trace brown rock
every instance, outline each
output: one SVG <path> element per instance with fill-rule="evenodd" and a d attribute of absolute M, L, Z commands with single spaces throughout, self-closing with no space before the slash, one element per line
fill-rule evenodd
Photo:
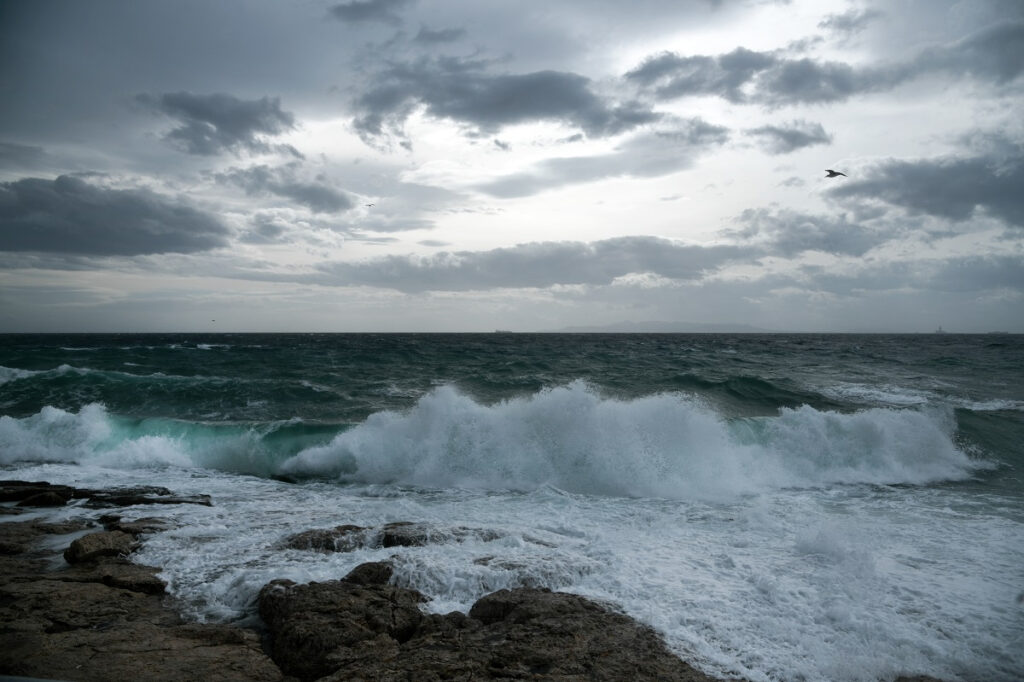
<path fill-rule="evenodd" d="M 362 565 L 341 581 L 297 585 L 289 581 L 274 581 L 263 588 L 259 600 L 261 614 L 272 636 L 272 656 L 285 672 L 303 679 L 360 680 L 520 679 L 617 681 L 621 680 L 712 681 L 673 655 L 653 630 L 580 596 L 533 589 L 503 590 L 480 599 L 469 614 L 423 615 L 417 606 L 424 598 L 419 593 L 380 582 L 389 573 L 378 564 Z"/>
<path fill-rule="evenodd" d="M 462 542 L 471 537 L 486 541 L 496 540 L 501 535 L 491 530 L 460 527 L 440 527 L 429 524 L 400 521 L 388 523 L 377 527 L 364 527 L 348 524 L 329 529 L 315 529 L 301 532 L 285 539 L 284 544 L 287 548 L 332 552 L 346 552 L 365 547 L 377 548 L 412 547 L 451 542 Z"/>
<path fill-rule="evenodd" d="M 173 527 L 172 523 L 165 519 L 157 517 L 145 517 L 130 521 L 124 521 L 119 518 L 115 520 L 104 523 L 104 528 L 109 531 L 120 531 L 138 537 L 164 531 Z"/>
<path fill-rule="evenodd" d="M 418 605 L 425 599 L 417 592 L 389 585 L 366 586 L 354 581 L 339 580 L 299 585 L 287 580 L 276 580 L 263 587 L 259 595 L 259 614 L 273 634 L 271 656 L 284 672 L 307 681 L 331 674 L 338 668 L 332 661 L 353 659 L 358 654 L 352 650 L 383 635 L 399 644 L 411 637 L 423 616 Z"/>
<path fill-rule="evenodd" d="M 79 531 L 86 527 L 82 521 L 51 524 L 29 521 L 0 523 L 0 545 L 16 551 L 0 557 L 0 675 L 8 675 L 87 682 L 116 680 L 165 681 L 191 680 L 283 682 L 282 673 L 262 650 L 257 633 L 228 625 L 183 624 L 178 614 L 164 605 L 163 584 L 156 576 L 157 569 L 102 555 L 58 570 L 53 569 L 58 552 L 51 549 L 53 536 Z M 98 537 L 79 544 L 118 548 L 135 541 L 129 533 L 119 532 L 91 534 Z"/>
<path fill-rule="evenodd" d="M 138 543 L 132 535 L 119 531 L 101 531 L 86 535 L 72 542 L 70 546 L 64 553 L 64 557 L 67 562 L 72 564 L 90 561 L 94 561 L 103 557 L 116 557 L 128 555 L 138 547 Z"/>

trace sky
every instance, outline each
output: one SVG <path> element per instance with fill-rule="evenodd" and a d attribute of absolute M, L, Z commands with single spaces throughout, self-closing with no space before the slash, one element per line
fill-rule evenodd
<path fill-rule="evenodd" d="M 746 329 L 805 332 L 1024 332 L 1024 2 L 1018 0 L 450 0 L 0 0 L 0 332 L 428 332 L 547 331 L 571 328 Z"/>

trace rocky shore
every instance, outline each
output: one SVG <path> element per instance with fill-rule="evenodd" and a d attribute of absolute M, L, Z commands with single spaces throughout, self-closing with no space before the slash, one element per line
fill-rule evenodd
<path fill-rule="evenodd" d="M 161 488 L 91 490 L 29 482 L 0 480 L 0 675 L 82 681 L 210 680 L 214 681 L 341 680 L 417 681 L 450 680 L 653 680 L 697 682 L 713 680 L 672 654 L 653 630 L 606 606 L 575 595 L 534 588 L 503 590 L 480 598 L 467 613 L 425 614 L 419 606 L 428 599 L 418 592 L 391 584 L 392 567 L 386 562 L 363 564 L 336 580 L 301 584 L 273 579 L 259 592 L 258 609 L 266 629 L 258 631 L 229 625 L 187 623 L 168 604 L 159 568 L 134 564 L 129 557 L 149 535 L 168 529 L 167 521 L 139 513 L 151 504 L 213 504 L 207 496 L 183 497 Z M 316 551 L 346 551 L 360 542 L 400 548 L 446 538 L 451 541 L 482 531 L 460 528 L 435 530 L 413 522 L 370 529 L 351 526 L 306 531 L 284 540 L 285 546 Z M 78 513 L 71 520 L 49 521 L 39 510 L 73 503 Z M 926 678 L 900 678 L 906 682 L 924 682 Z"/>

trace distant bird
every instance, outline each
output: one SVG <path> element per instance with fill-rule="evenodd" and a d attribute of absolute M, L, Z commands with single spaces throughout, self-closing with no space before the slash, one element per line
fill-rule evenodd
<path fill-rule="evenodd" d="M 831 178 L 839 176 L 848 177 L 844 173 L 830 169 L 826 169 L 826 173 L 827 173 L 826 177 Z"/>
<path fill-rule="evenodd" d="M 370 203 L 364 205 L 367 207 L 372 207 L 376 204 Z"/>

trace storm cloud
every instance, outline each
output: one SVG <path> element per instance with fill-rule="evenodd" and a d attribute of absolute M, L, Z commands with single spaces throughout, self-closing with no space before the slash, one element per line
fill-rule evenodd
<path fill-rule="evenodd" d="M 493 133 L 508 125 L 542 120 L 561 122 L 578 127 L 591 136 L 602 136 L 620 133 L 657 120 L 660 116 L 645 106 L 633 101 L 613 102 L 595 94 L 590 79 L 575 73 L 549 70 L 520 74 L 492 74 L 485 72 L 483 62 L 450 58 L 435 58 L 406 63 L 395 63 L 376 75 L 370 88 L 357 98 L 355 126 L 362 135 L 371 139 L 389 132 L 400 134 L 404 121 L 420 106 L 433 118 L 450 120 L 469 127 L 476 133 Z"/>
<path fill-rule="evenodd" d="M 950 44 L 925 49 L 907 61 L 871 66 L 854 66 L 838 61 L 816 61 L 810 58 L 793 59 L 774 51 L 757 52 L 742 48 L 717 56 L 704 55 L 684 56 L 674 52 L 665 52 L 648 58 L 640 65 L 625 74 L 625 79 L 665 100 L 689 96 L 715 95 L 733 103 L 760 104 L 771 106 L 840 102 L 856 95 L 886 91 L 915 78 L 936 73 L 942 73 L 1004 83 L 1017 78 L 1024 69 L 1024 22 L 1012 21 L 989 26 Z"/>
<path fill-rule="evenodd" d="M 893 233 L 878 233 L 852 221 L 847 215 L 819 215 L 786 209 L 757 208 L 744 210 L 735 220 L 739 228 L 722 231 L 724 235 L 743 243 L 760 246 L 767 254 L 793 257 L 808 251 L 815 251 L 837 255 L 862 256 L 873 248 L 893 238 Z"/>
<path fill-rule="evenodd" d="M 296 177 L 296 164 L 289 164 L 284 166 L 275 168 L 267 165 L 259 165 L 247 168 L 233 168 L 215 175 L 218 182 L 236 185 L 252 196 L 269 194 L 289 199 L 316 213 L 336 213 L 350 209 L 354 204 L 346 194 L 330 186 L 323 181 L 313 182 L 304 181 Z"/>
<path fill-rule="evenodd" d="M 329 11 L 331 16 L 341 21 L 350 23 L 373 22 L 378 22 L 390 25 L 399 25 L 402 21 L 399 11 L 412 4 L 412 0 L 352 0 L 354 1 L 339 4 L 332 6 Z"/>
<path fill-rule="evenodd" d="M 832 136 L 826 132 L 820 123 L 814 123 L 803 120 L 796 120 L 786 125 L 768 125 L 746 130 L 747 134 L 756 137 L 769 154 L 787 154 L 809 146 L 832 143 Z"/>
<path fill-rule="evenodd" d="M 685 245 L 654 237 L 621 237 L 591 243 L 573 242 L 541 242 L 477 252 L 444 252 L 422 258 L 393 256 L 357 263 L 336 263 L 320 266 L 318 275 L 313 278 L 316 283 L 336 285 L 365 285 L 407 292 L 481 290 L 503 288 L 544 288 L 559 285 L 606 285 L 623 276 L 636 273 L 650 273 L 674 280 L 694 280 L 702 278 L 733 259 L 749 256 L 753 251 L 746 247 Z"/>
<path fill-rule="evenodd" d="M 182 202 L 144 189 L 107 189 L 91 185 L 78 178 L 64 175 L 52 180 L 29 178 L 0 184 L 0 250 L 44 252 L 96 256 L 128 256 L 169 253 L 193 253 L 227 245 L 229 231 L 217 218 Z"/>
<path fill-rule="evenodd" d="M 184 92 L 157 95 L 141 94 L 136 97 L 137 102 L 179 121 L 181 125 L 166 134 L 165 139 L 187 153 L 199 155 L 216 155 L 225 152 L 253 151 L 264 152 L 272 148 L 264 137 L 282 134 L 296 127 L 294 116 L 281 108 L 279 99 L 266 97 L 255 100 L 242 100 L 227 94 L 198 95 Z"/>
<path fill-rule="evenodd" d="M 829 190 L 828 196 L 838 200 L 853 200 L 880 202 L 915 213 L 921 213 L 958 222 L 966 221 L 981 211 L 1019 229 L 1024 226 L 1024 158 L 1019 155 L 1009 159 L 988 156 L 950 157 L 916 160 L 897 159 L 886 161 L 868 170 L 865 179 L 852 181 Z"/>

